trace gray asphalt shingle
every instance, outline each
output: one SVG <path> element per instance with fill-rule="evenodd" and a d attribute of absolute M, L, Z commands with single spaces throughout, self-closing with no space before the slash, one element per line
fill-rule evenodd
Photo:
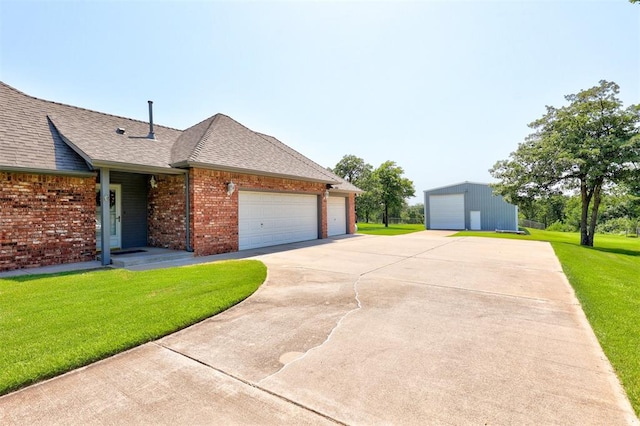
<path fill-rule="evenodd" d="M 149 123 L 34 98 L 0 82 L 0 168 L 19 168 L 63 172 L 89 172 L 92 165 L 108 163 L 128 168 L 145 167 L 165 168 L 197 166 L 241 171 L 261 175 L 271 175 L 330 183 L 340 190 L 359 192 L 356 188 L 273 137 L 255 132 L 223 114 L 217 114 L 183 131 L 154 124 L 155 139 L 148 139 Z M 124 134 L 117 133 L 118 128 L 126 129 Z"/>
<path fill-rule="evenodd" d="M 311 160 L 303 161 L 304 157 L 274 138 L 269 137 L 253 131 L 227 116 L 222 114 L 217 114 L 210 119 L 195 126 L 192 133 L 189 128 L 184 134 L 189 134 L 183 142 L 191 147 L 194 139 L 198 140 L 187 159 L 176 159 L 178 163 L 185 161 L 189 163 L 212 165 L 223 168 L 251 171 L 264 174 L 295 177 L 330 183 L 337 182 L 336 177 L 322 171 L 311 165 Z M 202 136 L 196 136 L 204 129 Z"/>
<path fill-rule="evenodd" d="M 47 118 L 47 103 L 38 99 L 30 97 L 0 82 L 0 165 L 4 167 L 73 172 L 88 172 L 89 168 L 82 158 L 73 151 L 60 137 L 56 130 Z"/>

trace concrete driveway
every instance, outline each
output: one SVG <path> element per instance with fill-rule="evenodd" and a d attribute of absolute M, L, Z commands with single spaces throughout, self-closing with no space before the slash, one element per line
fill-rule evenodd
<path fill-rule="evenodd" d="M 444 233 L 426 232 L 394 237 L 355 236 L 338 240 L 292 245 L 285 251 L 266 251 L 256 256 L 269 266 L 268 281 L 252 297 L 224 313 L 175 334 L 63 376 L 0 398 L 0 424 L 385 424 L 502 425 L 525 424 L 625 425 L 638 423 L 613 371 L 599 346 L 549 244 L 544 243 L 474 238 L 444 238 Z"/>

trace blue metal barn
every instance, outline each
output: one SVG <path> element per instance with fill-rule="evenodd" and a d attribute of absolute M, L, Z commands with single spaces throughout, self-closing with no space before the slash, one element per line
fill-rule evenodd
<path fill-rule="evenodd" d="M 512 231 L 518 229 L 518 211 L 517 206 L 508 203 L 499 195 L 495 195 L 489 185 L 480 183 L 464 182 L 459 184 L 424 191 L 425 221 L 425 229 L 460 230 L 508 230 Z"/>

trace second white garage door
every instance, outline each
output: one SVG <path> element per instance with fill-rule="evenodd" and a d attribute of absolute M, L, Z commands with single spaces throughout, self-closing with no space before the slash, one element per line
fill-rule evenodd
<path fill-rule="evenodd" d="M 454 230 L 465 229 L 464 200 L 464 194 L 451 194 L 449 195 L 429 195 L 429 202 L 430 229 L 449 229 Z"/>
<path fill-rule="evenodd" d="M 333 236 L 346 234 L 346 197 L 330 196 L 328 199 L 327 208 L 328 216 L 327 214 L 328 228 L 328 236 Z"/>
<path fill-rule="evenodd" d="M 241 250 L 316 239 L 318 238 L 318 220 L 317 195 L 239 191 L 239 249 Z"/>

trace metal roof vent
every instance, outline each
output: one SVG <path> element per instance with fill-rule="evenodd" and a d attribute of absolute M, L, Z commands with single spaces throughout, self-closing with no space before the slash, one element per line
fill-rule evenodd
<path fill-rule="evenodd" d="M 119 127 L 116 129 L 116 133 L 121 134 L 119 135 L 125 134 L 125 129 L 121 127 Z"/>
<path fill-rule="evenodd" d="M 153 106 L 153 101 L 149 100 L 148 102 L 149 108 L 149 133 L 147 137 L 147 138 L 151 139 L 155 139 L 155 136 L 153 126 L 153 109 L 152 104 Z"/>

